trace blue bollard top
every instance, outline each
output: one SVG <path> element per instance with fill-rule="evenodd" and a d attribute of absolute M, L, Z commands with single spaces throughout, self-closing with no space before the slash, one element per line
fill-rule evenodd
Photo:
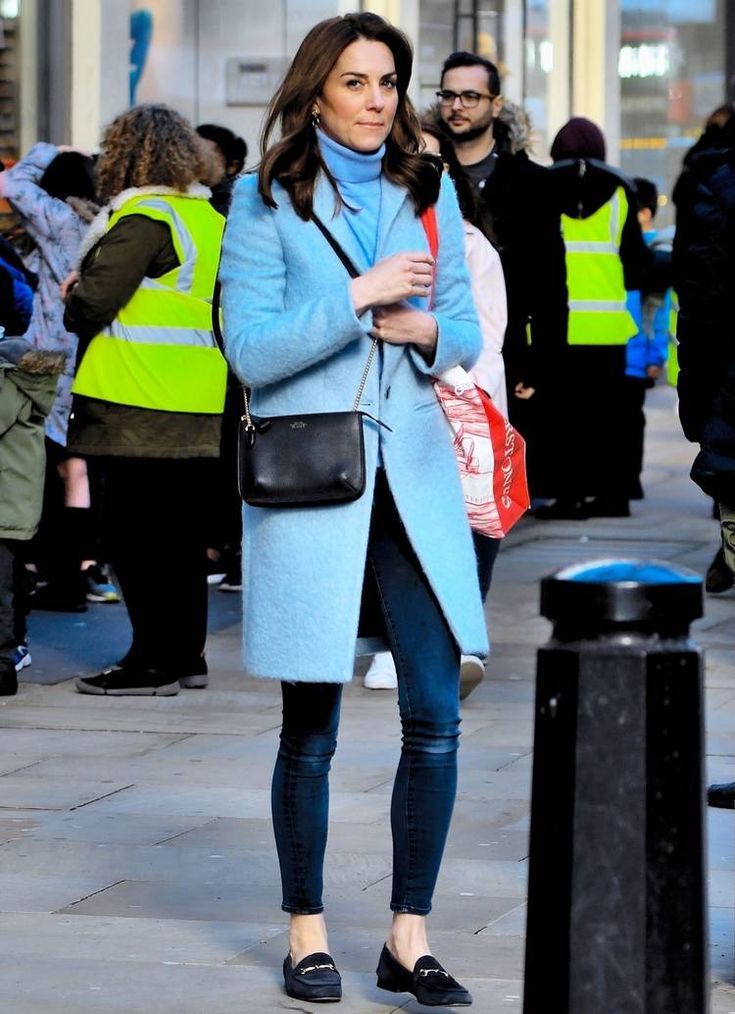
<path fill-rule="evenodd" d="M 564 567 L 541 581 L 541 614 L 569 631 L 621 630 L 626 627 L 664 634 L 679 634 L 688 630 L 689 624 L 703 614 L 702 582 L 700 576 L 687 568 L 657 560 L 617 559 L 599 559 Z"/>

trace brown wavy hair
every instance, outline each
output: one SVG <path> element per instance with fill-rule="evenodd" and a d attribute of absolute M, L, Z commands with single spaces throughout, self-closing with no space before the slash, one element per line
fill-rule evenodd
<path fill-rule="evenodd" d="M 105 204 L 121 192 L 132 187 L 165 186 L 184 192 L 191 183 L 206 177 L 207 163 L 203 143 L 187 120 L 173 109 L 163 104 L 144 104 L 133 107 L 117 117 L 105 130 L 102 141 L 102 150 L 97 169 L 98 192 L 101 202 Z"/>
<path fill-rule="evenodd" d="M 259 169 L 259 191 L 267 207 L 277 207 L 272 190 L 273 180 L 278 181 L 288 192 L 298 216 L 307 221 L 312 211 L 315 180 L 321 170 L 334 187 L 337 206 L 341 203 L 336 184 L 322 158 L 311 116 L 315 100 L 321 95 L 326 79 L 343 51 L 359 38 L 384 43 L 393 55 L 397 78 L 398 105 L 391 131 L 387 138 L 383 169 L 386 176 L 409 191 L 418 215 L 436 201 L 439 193 L 440 177 L 434 167 L 420 156 L 420 123 L 407 94 L 413 64 L 413 49 L 406 35 L 379 16 L 370 12 L 361 12 L 327 19 L 314 26 L 303 40 L 283 81 L 269 105 L 261 137 L 262 160 Z M 278 129 L 281 138 L 271 146 L 271 137 Z"/>

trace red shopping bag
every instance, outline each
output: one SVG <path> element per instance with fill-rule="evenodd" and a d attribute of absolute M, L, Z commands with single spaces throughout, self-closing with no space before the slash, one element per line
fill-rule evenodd
<path fill-rule="evenodd" d="M 471 376 L 460 366 L 445 371 L 435 381 L 434 388 L 450 428 L 468 516 L 472 529 L 492 538 L 503 538 L 530 507 L 525 460 L 525 441 L 494 404 L 488 395 L 474 383 Z M 438 259 L 439 237 L 435 208 L 431 206 L 422 213 L 421 219 L 432 256 Z M 433 304 L 433 286 L 429 304 Z"/>
<path fill-rule="evenodd" d="M 435 382 L 434 388 L 450 428 L 468 516 L 472 529 L 489 537 L 498 538 L 504 537 L 530 507 L 525 462 L 525 441 L 484 392 L 460 366 L 444 372 Z"/>

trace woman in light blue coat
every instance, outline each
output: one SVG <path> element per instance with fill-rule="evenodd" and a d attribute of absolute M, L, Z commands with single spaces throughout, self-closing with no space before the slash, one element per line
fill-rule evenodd
<path fill-rule="evenodd" d="M 350 410 L 374 336 L 379 350 L 360 406 L 384 425 L 364 419 L 367 486 L 361 498 L 345 505 L 298 508 L 245 508 L 243 572 L 245 666 L 249 674 L 283 681 L 283 729 L 273 782 L 273 818 L 283 886 L 283 909 L 291 914 L 289 953 L 283 966 L 287 994 L 311 1001 L 339 999 L 342 985 L 328 950 L 321 894 L 328 811 L 328 771 L 336 740 L 342 684 L 351 679 L 364 583 L 369 580 L 377 594 L 398 673 L 403 747 L 393 795 L 393 922 L 377 969 L 382 988 L 410 992 L 427 1004 L 469 1004 L 472 998 L 430 955 L 425 927 L 454 803 L 459 722 L 459 653 L 488 653 L 472 543 L 448 429 L 432 388 L 432 375 L 458 363 L 471 368 L 482 347 L 465 264 L 463 227 L 451 181 L 419 154 L 420 126 L 406 96 L 412 57 L 409 40 L 377 15 L 362 13 L 323 21 L 307 35 L 269 110 L 259 174 L 242 178 L 235 190 L 221 262 L 225 345 L 230 364 L 250 391 L 254 416 Z M 435 203 L 441 248 L 434 264 L 419 215 Z M 362 274 L 353 281 L 311 217 L 318 216 Z M 268 144 L 276 128 L 281 140 Z"/>

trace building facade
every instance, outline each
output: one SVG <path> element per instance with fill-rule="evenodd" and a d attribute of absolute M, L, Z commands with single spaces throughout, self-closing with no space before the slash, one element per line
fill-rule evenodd
<path fill-rule="evenodd" d="M 499 63 L 506 97 L 527 106 L 536 135 L 536 157 L 545 161 L 553 134 L 572 115 L 586 115 L 600 124 L 607 135 L 610 159 L 630 174 L 654 177 L 666 199 L 680 166 L 684 151 L 698 135 L 709 112 L 727 100 L 735 59 L 735 13 L 727 0 L 284 0 L 268 5 L 259 0 L 0 0 L 0 158 L 12 158 L 40 137 L 96 148 L 102 125 L 133 101 L 166 101 L 196 122 L 216 122 L 230 127 L 246 139 L 255 161 L 264 108 L 307 29 L 319 20 L 361 7 L 379 12 L 404 29 L 414 41 L 417 59 L 411 97 L 421 109 L 432 103 L 443 58 L 454 49 L 473 50 Z"/>

